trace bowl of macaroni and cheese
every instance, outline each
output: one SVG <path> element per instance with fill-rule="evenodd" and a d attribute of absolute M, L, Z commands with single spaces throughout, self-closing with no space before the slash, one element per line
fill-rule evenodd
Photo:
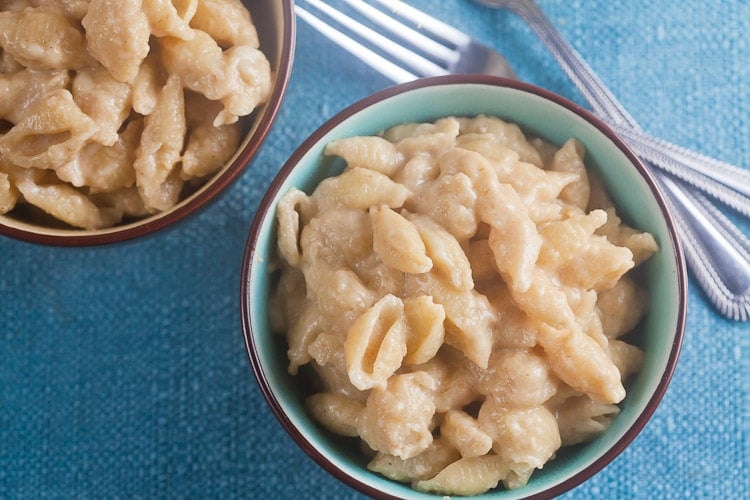
<path fill-rule="evenodd" d="M 273 413 L 292 438 L 319 465 L 349 486 L 372 497 L 435 498 L 458 495 L 492 498 L 554 497 L 578 485 L 614 460 L 646 424 L 665 393 L 678 357 L 686 320 L 686 269 L 671 217 L 648 172 L 610 129 L 570 101 L 528 84 L 488 76 L 446 76 L 395 86 L 358 102 L 325 123 L 297 149 L 273 181 L 256 214 L 247 243 L 241 286 L 241 314 L 248 356 L 257 381 Z"/>
<path fill-rule="evenodd" d="M 3 94 L 0 106 L 0 234 L 38 243 L 77 246 L 107 244 L 149 234 L 180 221 L 213 200 L 236 179 L 255 155 L 275 120 L 290 76 L 295 36 L 293 2 L 222 0 L 192 2 L 117 2 L 94 0 L 87 2 L 10 2 L 0 8 L 0 85 Z"/>

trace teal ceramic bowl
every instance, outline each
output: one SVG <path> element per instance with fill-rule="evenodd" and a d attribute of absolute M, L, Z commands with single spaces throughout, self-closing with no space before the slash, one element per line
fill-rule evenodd
<path fill-rule="evenodd" d="M 248 355 L 258 383 L 272 411 L 295 442 L 322 467 L 354 489 L 373 497 L 435 498 L 368 471 L 358 445 L 330 434 L 313 421 L 304 409 L 305 383 L 288 375 L 285 338 L 269 331 L 268 303 L 273 280 L 273 264 L 276 247 L 275 207 L 280 197 L 293 187 L 310 193 L 322 179 L 339 173 L 340 163 L 321 160 L 323 149 L 331 140 L 356 135 L 371 135 L 397 124 L 418 121 L 433 121 L 444 116 L 490 114 L 518 124 L 530 133 L 559 145 L 571 136 L 580 140 L 587 149 L 587 167 L 600 174 L 625 221 L 655 235 L 661 250 L 644 265 L 644 280 L 651 296 L 651 308 L 641 325 L 639 346 L 647 353 L 643 369 L 628 382 L 628 393 L 612 426 L 603 434 L 588 444 L 563 449 L 541 470 L 535 471 L 526 487 L 510 491 L 497 488 L 482 497 L 501 499 L 556 496 L 578 485 L 610 463 L 644 427 L 664 395 L 677 361 L 684 329 L 686 309 L 686 271 L 670 214 L 650 175 L 616 135 L 591 114 L 555 94 L 515 81 L 483 76 L 452 76 L 421 80 L 388 89 L 352 105 L 323 125 L 297 149 L 272 183 L 255 216 L 246 247 L 241 288 L 241 314 Z"/>

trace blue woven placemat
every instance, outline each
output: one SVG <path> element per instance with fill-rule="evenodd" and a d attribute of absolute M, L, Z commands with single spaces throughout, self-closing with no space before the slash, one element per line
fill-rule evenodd
<path fill-rule="evenodd" d="M 345 106 L 389 84 L 300 23 L 294 73 L 279 119 L 256 159 L 236 184 L 204 212 L 159 235 L 116 246 L 85 249 L 48 248 L 0 238 L 0 498 L 295 498 L 350 498 L 358 495 L 328 475 L 299 450 L 271 415 L 253 379 L 244 350 L 239 317 L 239 276 L 243 248 L 254 211 L 276 170 L 313 129 Z M 750 168 L 750 4 L 743 0 L 701 2 L 694 0 L 599 2 L 540 0 L 541 6 L 647 131 L 721 159 Z M 687 331 L 680 361 L 668 393 L 652 419 L 630 447 L 602 472 L 565 496 L 569 498 L 748 498 L 750 494 L 750 324 L 729 322 L 716 315 L 698 289 L 691 285 Z M 466 0 L 408 0 L 412 4 L 503 50 L 521 78 L 581 102 L 579 95 L 532 34 L 518 19 L 508 13 L 489 11 Z"/>

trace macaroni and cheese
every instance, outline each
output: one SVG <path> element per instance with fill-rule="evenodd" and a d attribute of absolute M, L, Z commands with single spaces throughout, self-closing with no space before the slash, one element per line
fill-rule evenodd
<path fill-rule="evenodd" d="M 253 20 L 240 0 L 116 0 L 65 1 L 12 0 L 0 3 L 0 215 L 22 205 L 31 205 L 75 228 L 96 229 L 116 225 L 126 218 L 137 218 L 167 210 L 218 171 L 237 150 L 242 132 L 239 117 L 246 116 L 269 97 L 272 77 L 269 62 L 261 51 Z"/>
<path fill-rule="evenodd" d="M 361 439 L 372 453 L 369 469 L 423 491 L 449 495 L 475 495 L 497 486 L 519 488 L 563 446 L 590 440 L 608 427 L 625 395 L 624 380 L 639 368 L 644 353 L 622 337 L 636 326 L 647 307 L 647 299 L 632 270 L 658 249 L 654 237 L 623 225 L 600 183 L 585 167 L 583 145 L 572 138 L 559 148 L 541 139 L 529 139 L 517 125 L 489 116 L 443 118 L 435 122 L 398 125 L 377 136 L 344 138 L 328 144 L 325 153 L 345 161 L 342 174 L 323 180 L 310 196 L 294 188 L 283 196 L 277 207 L 280 278 L 271 302 L 273 328 L 287 336 L 290 374 L 310 369 L 319 379 L 319 389 L 305 401 L 315 419 L 332 432 Z"/>

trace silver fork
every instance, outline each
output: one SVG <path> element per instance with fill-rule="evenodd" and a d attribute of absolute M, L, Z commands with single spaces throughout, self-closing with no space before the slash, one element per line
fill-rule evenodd
<path fill-rule="evenodd" d="M 398 0 L 377 0 L 390 14 L 360 0 L 342 0 L 362 18 L 367 18 L 370 23 L 408 43 L 409 48 L 320 0 L 304 0 L 305 5 L 318 11 L 317 16 L 299 5 L 295 6 L 298 16 L 324 35 L 394 82 L 410 81 L 423 76 L 435 76 L 452 73 L 477 73 L 516 77 L 500 53 L 479 43 L 466 34 Z M 722 314 L 736 320 L 750 320 L 750 242 L 707 198 L 685 183 L 691 182 L 712 196 L 726 203 L 746 215 L 750 215 L 750 199 L 684 164 L 685 158 L 668 156 L 658 143 L 638 150 L 632 145 L 638 142 L 640 130 L 623 108 L 620 116 L 607 103 L 606 107 L 595 101 L 594 110 L 615 129 L 627 132 L 632 128 L 635 132 L 620 134 L 648 166 L 656 166 L 653 157 L 663 159 L 672 169 L 681 168 L 682 176 L 673 171 L 674 179 L 658 169 L 651 169 L 671 204 L 689 264 L 710 300 Z M 741 180 L 750 174 L 737 167 L 727 166 L 734 180 Z M 389 55 L 389 60 L 354 38 L 343 33 L 342 29 Z M 415 25 L 418 29 L 405 25 L 400 19 Z M 326 23 L 321 17 L 332 20 Z"/>

